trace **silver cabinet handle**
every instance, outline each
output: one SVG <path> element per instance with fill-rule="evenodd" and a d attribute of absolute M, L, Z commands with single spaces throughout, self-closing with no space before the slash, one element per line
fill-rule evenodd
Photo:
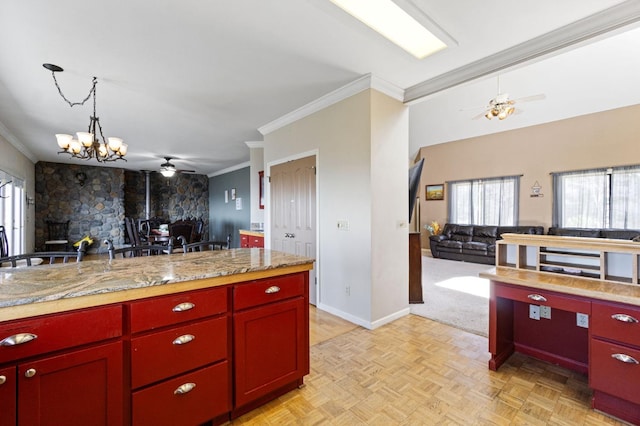
<path fill-rule="evenodd" d="M 629 315 L 625 314 L 615 314 L 611 315 L 611 318 L 615 320 L 627 323 L 638 323 L 639 321 L 635 318 Z"/>
<path fill-rule="evenodd" d="M 25 377 L 30 378 L 36 375 L 36 370 L 32 368 L 25 371 Z"/>
<path fill-rule="evenodd" d="M 171 310 L 174 312 L 182 312 L 190 310 L 194 308 L 195 306 L 196 305 L 190 302 L 185 302 L 177 305 Z"/>
<path fill-rule="evenodd" d="M 172 344 L 175 345 L 181 345 L 186 344 L 194 340 L 195 336 L 190 334 L 186 334 L 181 336 L 180 336 L 174 340 L 173 340 Z"/>
<path fill-rule="evenodd" d="M 277 286 L 272 286 L 268 288 L 265 291 L 266 294 L 271 294 L 278 293 L 280 290 L 281 289 Z"/>
<path fill-rule="evenodd" d="M 546 302 L 547 300 L 544 296 L 537 294 L 529 294 L 527 297 L 532 300 L 540 302 Z"/>
<path fill-rule="evenodd" d="M 36 339 L 38 336 L 34 334 L 30 333 L 20 333 L 7 337 L 0 341 L 0 346 L 13 346 L 22 344 L 27 343 L 31 341 Z"/>
<path fill-rule="evenodd" d="M 2 375 L 0 375 L 0 385 L 4 384 L 5 383 L 7 379 L 6 376 Z"/>
<path fill-rule="evenodd" d="M 180 386 L 176 389 L 174 391 L 174 395 L 178 395 L 185 394 L 193 390 L 196 386 L 196 384 L 191 382 L 189 382 Z"/>
<path fill-rule="evenodd" d="M 628 355 L 620 353 L 616 353 L 611 355 L 611 357 L 619 361 L 630 364 L 639 364 L 639 362 L 634 358 Z"/>

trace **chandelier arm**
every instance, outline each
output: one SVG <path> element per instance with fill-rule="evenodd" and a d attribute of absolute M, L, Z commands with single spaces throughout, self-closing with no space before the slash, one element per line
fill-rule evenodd
<path fill-rule="evenodd" d="M 91 89 L 87 96 L 85 97 L 83 101 L 79 102 L 73 102 L 69 101 L 63 93 L 59 85 L 55 76 L 55 72 L 53 70 L 52 72 L 52 76 L 56 87 L 61 97 L 68 103 L 70 107 L 72 107 L 76 105 L 84 105 L 89 98 L 91 97 L 92 93 L 95 93 L 96 85 L 97 81 L 96 77 L 93 77 L 93 84 Z"/>

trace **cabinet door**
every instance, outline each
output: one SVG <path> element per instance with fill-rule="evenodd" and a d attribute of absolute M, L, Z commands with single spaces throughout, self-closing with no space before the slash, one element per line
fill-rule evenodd
<path fill-rule="evenodd" d="M 8 368 L 0 369 L 0 426 L 16 426 L 16 367 L 9 367 Z"/>
<path fill-rule="evenodd" d="M 123 424 L 123 351 L 121 341 L 45 358 L 18 365 L 18 416 L 21 425 L 116 425 Z"/>
<path fill-rule="evenodd" d="M 235 334 L 234 349 L 236 373 L 235 378 L 235 406 L 239 407 L 303 377 L 309 370 L 307 354 L 309 350 L 304 312 L 306 306 L 303 297 L 262 306 L 234 314 L 234 326 Z"/>

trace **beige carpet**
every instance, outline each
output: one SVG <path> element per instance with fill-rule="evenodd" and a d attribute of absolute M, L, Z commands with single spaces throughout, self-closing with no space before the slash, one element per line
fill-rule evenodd
<path fill-rule="evenodd" d="M 444 323 L 482 336 L 488 336 L 489 286 L 488 280 L 478 277 L 479 272 L 491 269 L 492 265 L 437 259 L 427 256 L 422 256 L 422 279 L 424 304 L 410 304 L 411 313 Z"/>

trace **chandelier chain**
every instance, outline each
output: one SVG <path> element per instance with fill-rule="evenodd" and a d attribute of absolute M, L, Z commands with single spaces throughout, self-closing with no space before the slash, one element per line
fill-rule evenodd
<path fill-rule="evenodd" d="M 80 102 L 72 102 L 66 98 L 62 91 L 58 82 L 55 76 L 55 72 L 52 71 L 52 76 L 56 87 L 61 97 L 68 103 L 70 107 L 77 105 L 84 105 L 86 102 L 96 90 L 97 79 L 94 75 L 93 80 L 93 84 L 91 89 L 87 96 Z M 95 100 L 94 102 L 94 111 L 95 109 Z"/>

